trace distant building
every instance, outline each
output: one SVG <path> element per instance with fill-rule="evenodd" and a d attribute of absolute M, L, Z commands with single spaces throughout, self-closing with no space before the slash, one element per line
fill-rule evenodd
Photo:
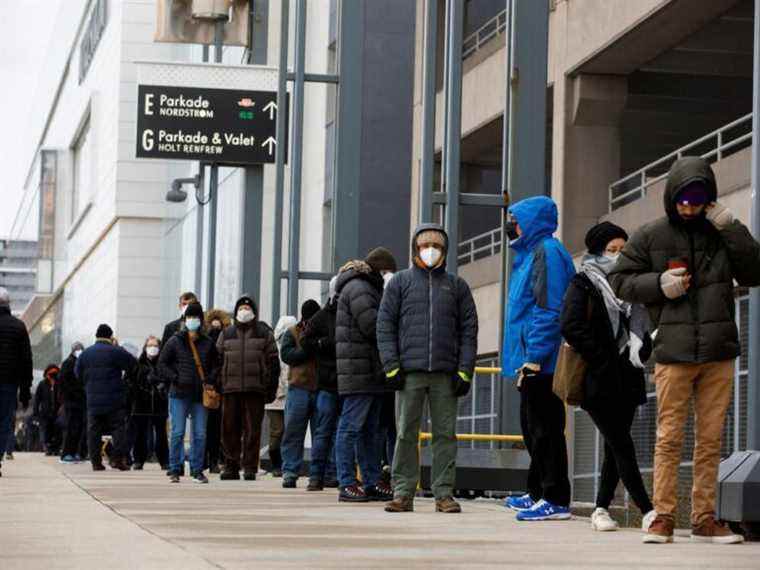
<path fill-rule="evenodd" d="M 21 314 L 33 296 L 36 288 L 36 266 L 38 251 L 36 241 L 13 240 L 0 240 L 0 286 L 8 290 L 10 295 L 12 312 L 16 315 Z"/>

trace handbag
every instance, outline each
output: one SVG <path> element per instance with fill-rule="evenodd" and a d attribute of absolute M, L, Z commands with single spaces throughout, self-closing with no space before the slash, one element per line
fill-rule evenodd
<path fill-rule="evenodd" d="M 584 397 L 584 382 L 588 368 L 588 364 L 574 348 L 563 339 L 560 348 L 552 385 L 553 392 L 568 405 L 575 406 L 581 405 Z M 587 320 L 591 320 L 592 306 L 589 298 L 587 309 Z"/>
<path fill-rule="evenodd" d="M 215 410 L 219 409 L 221 405 L 221 395 L 212 387 L 205 384 L 206 376 L 197 350 L 194 341 L 188 335 L 188 340 L 196 367 L 200 378 L 204 385 L 203 392 L 203 406 L 208 409 Z"/>

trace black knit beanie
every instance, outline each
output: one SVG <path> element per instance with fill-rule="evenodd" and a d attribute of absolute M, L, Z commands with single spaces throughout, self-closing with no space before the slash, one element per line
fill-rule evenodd
<path fill-rule="evenodd" d="M 320 306 L 315 300 L 309 299 L 302 304 L 301 311 L 301 317 L 304 322 L 309 320 L 320 310 Z"/>
<path fill-rule="evenodd" d="M 202 305 L 197 302 L 195 302 L 188 305 L 184 315 L 185 319 L 192 317 L 197 317 L 203 320 L 204 316 Z"/>
<path fill-rule="evenodd" d="M 595 255 L 601 255 L 607 246 L 612 240 L 620 238 L 628 241 L 628 235 L 624 229 L 610 222 L 603 222 L 589 229 L 585 238 L 585 244 L 590 254 Z"/>
<path fill-rule="evenodd" d="M 113 330 L 108 324 L 102 324 L 98 326 L 96 333 L 96 338 L 101 339 L 111 339 L 113 336 Z"/>
<path fill-rule="evenodd" d="M 393 254 L 387 249 L 383 247 L 379 247 L 370 251 L 365 260 L 366 263 L 376 272 L 386 271 L 397 272 L 397 265 Z"/>

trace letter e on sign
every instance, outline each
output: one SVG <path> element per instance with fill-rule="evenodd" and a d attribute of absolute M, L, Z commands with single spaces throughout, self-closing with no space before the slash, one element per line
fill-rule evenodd
<path fill-rule="evenodd" d="M 143 132 L 142 139 L 142 143 L 143 149 L 147 152 L 151 151 L 154 146 L 154 134 L 153 130 L 148 129 Z"/>
<path fill-rule="evenodd" d="M 150 115 L 152 116 L 154 114 L 152 110 L 154 94 L 152 93 L 146 93 L 145 98 L 145 112 L 144 110 L 145 115 Z"/>

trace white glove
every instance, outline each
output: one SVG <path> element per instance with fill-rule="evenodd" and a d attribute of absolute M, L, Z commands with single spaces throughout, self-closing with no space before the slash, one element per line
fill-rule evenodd
<path fill-rule="evenodd" d="M 673 300 L 677 299 L 686 294 L 688 286 L 687 275 L 687 269 L 682 267 L 665 271 L 660 277 L 660 286 L 663 293 L 668 299 Z"/>
<path fill-rule="evenodd" d="M 643 347 L 643 340 L 636 335 L 631 333 L 630 337 L 629 346 L 630 352 L 629 359 L 633 366 L 639 369 L 644 369 L 645 365 L 641 362 L 640 352 Z"/>
<path fill-rule="evenodd" d="M 712 223 L 717 230 L 722 230 L 734 221 L 734 214 L 725 206 L 717 202 L 714 203 L 710 204 L 706 207 L 706 217 L 708 221 Z"/>

